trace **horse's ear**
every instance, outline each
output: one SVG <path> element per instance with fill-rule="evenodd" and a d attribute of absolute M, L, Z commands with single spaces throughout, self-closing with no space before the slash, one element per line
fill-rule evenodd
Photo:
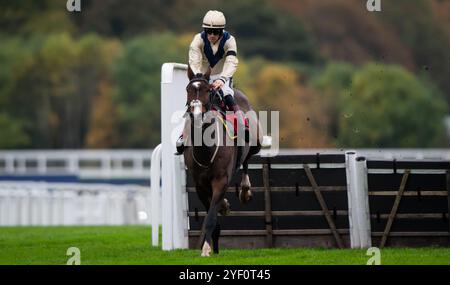
<path fill-rule="evenodd" d="M 193 80 L 192 79 L 194 76 L 194 74 L 189 64 L 188 66 L 187 74 L 189 79 L 189 80 Z"/>
<path fill-rule="evenodd" d="M 211 69 L 209 66 L 208 70 L 204 76 L 208 81 L 210 79 Z"/>

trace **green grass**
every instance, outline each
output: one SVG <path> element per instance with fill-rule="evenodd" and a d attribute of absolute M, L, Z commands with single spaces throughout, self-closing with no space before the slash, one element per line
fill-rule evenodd
<path fill-rule="evenodd" d="M 81 264 L 123 264 L 180 265 L 208 264 L 241 265 L 337 265 L 365 265 L 369 257 L 365 250 L 305 248 L 293 249 L 221 250 L 221 254 L 206 258 L 201 258 L 199 250 L 185 250 L 165 251 L 150 245 L 151 232 L 149 227 L 139 226 L 86 226 L 82 227 L 0 227 L 0 264 L 46 264 L 64 265 L 70 257 L 65 255 L 68 247 L 78 247 L 81 252 Z M 390 264 L 407 265 L 416 264 L 433 264 L 450 265 L 450 248 L 386 248 L 381 251 L 381 264 Z"/>

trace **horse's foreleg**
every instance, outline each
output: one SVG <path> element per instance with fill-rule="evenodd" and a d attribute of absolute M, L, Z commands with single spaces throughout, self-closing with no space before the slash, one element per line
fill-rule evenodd
<path fill-rule="evenodd" d="M 205 234 L 205 238 L 202 249 L 202 256 L 210 256 L 211 250 L 213 231 L 217 231 L 217 214 L 219 209 L 220 203 L 219 203 L 223 198 L 225 191 L 227 187 L 227 178 L 226 176 L 219 178 L 213 179 L 211 183 L 212 187 L 213 193 L 208 213 L 204 221 L 204 225 L 203 230 Z M 215 247 L 215 252 L 218 252 L 218 246 L 217 242 L 219 236 L 215 235 L 216 242 Z"/>
<path fill-rule="evenodd" d="M 208 194 L 212 192 L 212 190 L 204 187 L 203 188 L 197 185 L 196 186 L 196 191 L 199 198 L 201 202 L 205 208 L 206 213 L 210 212 L 209 211 L 210 205 L 210 200 L 211 200 Z M 198 240 L 197 247 L 201 249 L 204 243 L 205 237 L 204 231 L 202 231 L 200 236 Z"/>
<path fill-rule="evenodd" d="M 218 254 L 219 252 L 219 240 L 221 228 L 220 230 L 220 225 L 221 224 L 217 223 L 215 228 L 212 234 L 213 253 Z"/>
<path fill-rule="evenodd" d="M 241 183 L 241 189 L 239 195 L 240 202 L 245 204 L 245 203 L 249 202 L 252 198 L 252 194 L 250 190 L 251 189 L 251 185 L 250 180 L 248 174 L 248 159 L 246 159 L 243 164 L 243 169 Z"/>

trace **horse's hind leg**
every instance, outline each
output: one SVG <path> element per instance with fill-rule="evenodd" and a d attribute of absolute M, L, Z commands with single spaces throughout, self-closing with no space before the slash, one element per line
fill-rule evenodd
<path fill-rule="evenodd" d="M 240 201 L 244 204 L 249 202 L 252 199 L 251 186 L 250 180 L 248 174 L 248 156 L 243 163 L 243 169 L 241 183 L 241 189 L 239 193 L 239 197 Z"/>

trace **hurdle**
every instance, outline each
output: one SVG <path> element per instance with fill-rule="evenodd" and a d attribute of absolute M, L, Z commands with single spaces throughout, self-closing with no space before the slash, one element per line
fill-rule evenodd
<path fill-rule="evenodd" d="M 222 229 L 219 246 L 227 248 L 294 247 L 359 248 L 393 246 L 450 245 L 450 224 L 449 219 L 450 197 L 450 155 L 449 151 L 439 150 L 433 153 L 436 157 L 430 160 L 423 159 L 423 151 L 411 150 L 406 153 L 416 155 L 414 159 L 402 156 L 402 151 L 376 150 L 323 150 L 318 152 L 308 151 L 272 156 L 262 154 L 252 157 L 249 163 L 249 173 L 252 184 L 253 200 L 247 205 L 240 205 L 237 195 L 239 171 L 225 194 L 231 205 L 230 216 L 218 217 Z M 186 172 L 183 157 L 174 155 L 176 140 L 182 129 L 185 98 L 185 88 L 187 84 L 186 65 L 166 62 L 162 67 L 161 84 L 161 144 L 154 150 L 151 163 L 152 219 L 152 246 L 159 245 L 158 227 L 162 225 L 162 250 L 194 248 L 200 233 L 201 225 L 206 213 L 197 196 L 192 179 Z"/>

